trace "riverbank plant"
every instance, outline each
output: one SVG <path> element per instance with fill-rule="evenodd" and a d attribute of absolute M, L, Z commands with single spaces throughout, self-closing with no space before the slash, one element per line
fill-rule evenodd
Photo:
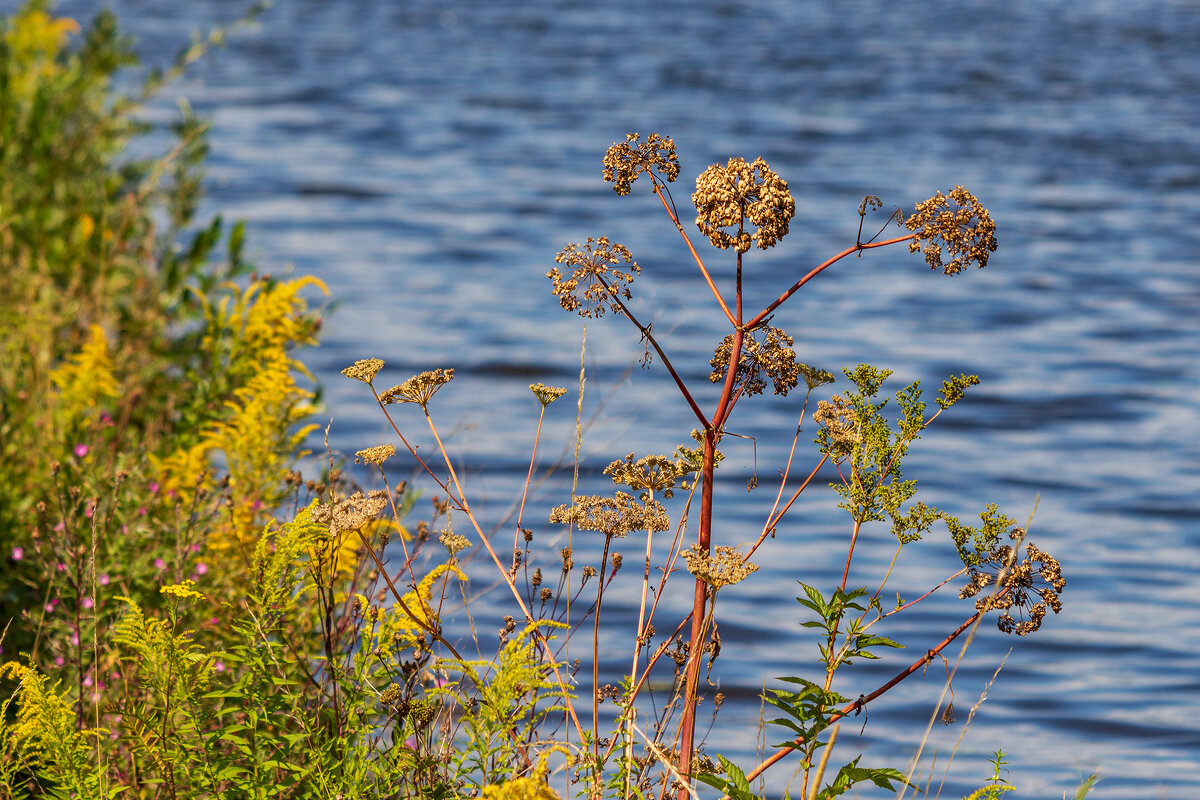
<path fill-rule="evenodd" d="M 621 197 L 646 187 L 696 268 L 697 290 L 728 334 L 713 343 L 708 393 L 686 381 L 669 345 L 629 304 L 642 269 L 628 249 L 603 235 L 563 247 L 546 277 L 561 309 L 604 324 L 633 324 L 646 346 L 644 365 L 667 371 L 688 411 L 674 452 L 618 454 L 606 468 L 613 492 L 572 495 L 543 510 L 531 501 L 544 418 L 569 389 L 532 384 L 530 465 L 514 522 L 500 530 L 481 519 L 436 417 L 439 393 L 453 391 L 454 366 L 441 364 L 386 388 L 384 359 L 366 357 L 343 370 L 374 397 L 393 434 L 354 453 L 361 490 L 335 455 L 319 458 L 312 478 L 300 473 L 318 396 L 297 349 L 316 344 L 321 318 L 308 304 L 325 293 L 317 278 L 264 276 L 245 260 L 243 227 L 197 221 L 206 126 L 185 107 L 161 156 L 131 160 L 129 143 L 152 131 L 137 112 L 169 76 L 224 37 L 219 31 L 183 50 L 172 71 L 152 73 L 140 95 L 120 96 L 112 80 L 134 57 L 107 12 L 85 29 L 32 1 L 0 26 L 0 272 L 10 277 L 0 300 L 0 626 L 0 797 L 250 797 L 563 798 L 764 797 L 761 776 L 785 761 L 796 771 L 792 797 L 829 798 L 870 786 L 904 795 L 916 785 L 910 770 L 868 764 L 837 741 L 840 721 L 860 715 L 935 662 L 952 675 L 950 645 L 968 638 L 989 613 L 1003 632 L 1026 636 L 1061 607 L 1062 571 L 1013 518 L 988 505 L 971 524 L 918 499 L 916 482 L 901 471 L 910 448 L 979 381 L 972 375 L 949 375 L 929 400 L 920 382 L 890 387 L 888 370 L 860 363 L 836 373 L 798 359 L 792 335 L 773 324 L 776 311 L 825 270 L 883 248 L 918 253 L 945 276 L 986 265 L 996 245 L 991 215 L 961 186 L 887 216 L 878 197 L 862 200 L 853 245 L 778 287 L 777 297 L 757 307 L 743 290 L 743 268 L 788 236 L 796 207 L 786 181 L 761 158 L 707 167 L 694 184 L 695 238 L 668 191 L 681 172 L 672 139 L 631 133 L 604 154 L 603 175 Z M 832 502 L 845 513 L 844 569 L 831 585 L 797 574 L 795 620 L 818 634 L 810 673 L 780 676 L 764 695 L 770 754 L 740 766 L 722 755 L 721 600 L 746 588 L 777 534 L 806 536 L 795 514 L 801 502 Z M 765 494 L 758 530 L 733 529 L 720 512 L 721 459 L 746 441 L 731 434 L 733 415 L 770 391 L 797 409 L 790 454 Z M 867 527 L 890 529 L 894 556 L 919 543 L 957 553 L 963 566 L 917 598 L 888 597 L 892 568 L 868 580 L 858 569 Z M 902 646 L 887 629 L 936 591 L 957 592 L 964 604 L 960 623 L 907 644 L 916 652 L 889 681 L 867 684 L 851 668 Z M 636 599 L 636 627 L 623 633 L 609 611 L 613 591 Z M 614 630 L 622 644 L 619 676 L 600 666 Z M 1006 793 L 998 753 L 993 777 L 972 798 Z M 486 574 L 500 588 L 478 593 L 470 574 Z M 690 597 L 690 613 L 665 612 L 674 596 Z M 582 410 L 583 370 L 573 401 Z"/>

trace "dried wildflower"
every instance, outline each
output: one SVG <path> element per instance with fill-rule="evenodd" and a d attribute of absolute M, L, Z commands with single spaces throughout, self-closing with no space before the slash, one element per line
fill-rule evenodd
<path fill-rule="evenodd" d="M 689 572 L 715 589 L 738 583 L 758 570 L 758 566 L 748 562 L 744 562 L 740 553 L 736 548 L 727 546 L 716 546 L 711 554 L 706 553 L 697 545 L 693 545 L 681 553 L 685 558 Z"/>
<path fill-rule="evenodd" d="M 990 253 L 996 251 L 995 224 L 988 212 L 971 193 L 961 186 L 956 186 L 946 198 L 940 191 L 931 198 L 916 205 L 914 214 L 903 222 L 910 231 L 917 231 L 917 238 L 909 243 L 910 252 L 924 252 L 926 261 L 932 269 L 941 268 L 946 275 L 956 275 L 973 261 L 980 269 L 987 265 Z M 943 248 L 952 260 L 943 264 Z"/>
<path fill-rule="evenodd" d="M 662 505 L 656 501 L 650 500 L 644 504 L 638 504 L 633 496 L 623 492 L 617 492 L 614 498 L 598 496 L 579 496 L 573 505 L 560 506 L 551 511 L 549 522 L 574 525 L 581 530 L 599 531 L 608 536 L 620 538 L 635 530 L 663 531 L 669 527 L 669 519 Z"/>
<path fill-rule="evenodd" d="M 679 165 L 673 140 L 652 132 L 643 144 L 638 144 L 641 135 L 635 132 L 626 134 L 626 142 L 614 143 L 607 151 L 604 158 L 604 181 L 614 183 L 614 191 L 622 196 L 630 194 L 632 183 L 644 172 L 657 171 L 671 183 L 679 176 Z"/>
<path fill-rule="evenodd" d="M 381 511 L 388 505 L 388 492 L 381 490 L 374 490 L 365 495 L 361 492 L 357 492 L 344 500 L 332 505 L 321 504 L 315 507 L 312 516 L 316 522 L 328 525 L 331 537 L 345 531 L 358 531 L 376 518 Z"/>
<path fill-rule="evenodd" d="M 342 374 L 348 377 L 368 384 L 372 383 L 374 378 L 382 368 L 385 362 L 377 358 L 357 360 L 353 365 L 342 370 Z"/>
<path fill-rule="evenodd" d="M 409 402 L 419 404 L 423 409 L 437 391 L 454 378 L 454 369 L 439 369 L 424 372 L 410 378 L 401 384 L 385 391 L 380 396 L 380 401 L 384 405 Z"/>
<path fill-rule="evenodd" d="M 861 443 L 862 434 L 856 412 L 849 400 L 841 395 L 833 395 L 830 402 L 819 401 L 817 411 L 813 413 L 814 422 L 824 427 L 830 446 L 830 452 L 836 462 L 848 457 L 852 453 L 854 445 Z"/>
<path fill-rule="evenodd" d="M 540 591 L 539 595 L 541 602 L 545 603 L 551 599 L 552 599 L 552 590 L 544 586 Z"/>
<path fill-rule="evenodd" d="M 455 556 L 460 552 L 471 547 L 472 543 L 465 536 L 446 530 L 439 534 L 439 541 L 449 552 L 451 556 Z"/>
<path fill-rule="evenodd" d="M 997 589 L 976 600 L 976 609 L 985 612 L 994 608 L 1003 612 L 997 620 L 998 630 L 1023 636 L 1038 630 L 1048 608 L 1058 614 L 1062 608 L 1061 593 L 1066 586 L 1058 560 L 1038 548 L 1031 542 L 1026 544 L 1026 558 L 1004 570 L 1004 565 L 1015 559 L 1012 546 L 1001 546 L 992 551 L 980 569 L 973 567 L 968 571 L 969 583 L 959 591 L 960 599 L 974 597 L 986 589 L 998 585 Z M 1026 531 L 1015 527 L 1009 535 L 1021 542 Z M 997 569 L 995 575 L 983 570 L 988 564 Z M 1019 620 L 1010 613 L 1015 608 L 1024 619 Z"/>
<path fill-rule="evenodd" d="M 634 461 L 634 454 L 630 453 L 624 459 L 611 462 L 604 470 L 604 474 L 610 475 L 615 483 L 627 486 L 634 490 L 643 490 L 642 500 L 649 499 L 650 494 L 658 494 L 665 498 L 671 498 L 678 479 L 692 472 L 691 465 L 683 459 L 677 459 L 673 461 L 662 455 L 650 455 Z"/>
<path fill-rule="evenodd" d="M 543 407 L 548 405 L 563 396 L 567 393 L 567 389 L 558 387 L 546 387 L 542 382 L 535 384 L 530 384 L 529 388 L 535 395 Z"/>
<path fill-rule="evenodd" d="M 833 374 L 827 371 L 816 368 L 806 364 L 800 363 L 798 365 L 800 373 L 804 380 L 808 389 L 813 390 L 821 386 L 835 382 L 835 378 Z"/>
<path fill-rule="evenodd" d="M 393 444 L 385 444 L 383 445 L 375 446 L 356 452 L 356 463 L 370 463 L 381 466 L 385 461 L 397 452 Z"/>
<path fill-rule="evenodd" d="M 761 250 L 773 246 L 788 233 L 788 225 L 795 212 L 795 203 L 786 182 L 773 171 L 760 156 L 750 165 L 743 158 L 730 158 L 726 167 L 712 165 L 698 177 L 696 192 L 691 196 L 698 213 L 696 224 L 718 249 L 734 248 L 738 253 L 746 253 L 754 242 Z M 758 229 L 753 235 L 743 228 L 747 219 Z M 735 229 L 733 233 L 725 232 L 727 228 Z"/>
<path fill-rule="evenodd" d="M 576 311 L 582 317 L 602 317 L 606 307 L 619 314 L 619 302 L 615 298 L 632 298 L 627 285 L 633 280 L 633 273 L 640 273 L 640 267 L 634 262 L 630 251 L 622 245 L 610 243 L 608 237 L 589 237 L 583 249 L 571 242 L 555 258 L 555 262 L 573 268 L 570 277 L 565 279 L 558 268 L 546 272 L 553 285 L 553 294 L 559 298 L 560 305 L 567 311 Z M 632 273 L 614 267 L 626 263 Z"/>
<path fill-rule="evenodd" d="M 773 382 L 774 394 L 786 396 L 797 384 L 801 370 L 792 347 L 794 339 L 779 328 L 767 327 L 765 338 L 761 343 L 749 336 L 744 339 L 735 382 L 746 382 L 745 395 L 761 394 L 768 378 Z M 729 334 L 719 344 L 710 363 L 712 370 L 710 380 L 715 383 L 724 379 L 732 352 L 733 334 Z"/>

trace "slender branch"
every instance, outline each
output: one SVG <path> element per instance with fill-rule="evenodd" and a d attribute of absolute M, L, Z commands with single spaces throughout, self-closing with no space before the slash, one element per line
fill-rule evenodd
<path fill-rule="evenodd" d="M 521 532 L 521 523 L 531 481 L 541 432 L 546 408 L 546 404 L 542 404 L 540 413 L 534 443 L 532 450 L 530 464 L 523 490 L 522 497 L 517 516 L 516 526 L 513 549 L 514 553 L 514 559 L 513 570 L 517 566 L 515 561 L 517 552 L 519 548 L 519 539 Z"/>
<path fill-rule="evenodd" d="M 737 320 L 719 291 L 671 206 L 667 201 L 657 180 L 650 172 L 654 190 L 687 246 L 701 272 L 704 279 L 731 325 L 737 327 Z"/>
<path fill-rule="evenodd" d="M 423 407 L 427 421 L 450 473 L 453 482 L 459 493 L 459 499 L 455 501 L 449 486 L 439 479 L 429 466 L 416 454 L 416 450 L 399 431 L 381 401 L 379 404 L 401 440 L 430 476 L 441 486 L 464 513 L 508 586 L 522 613 L 527 625 L 535 621 L 531 612 L 505 567 L 501 563 L 486 534 L 471 511 L 440 437 L 427 410 Z M 552 657 L 548 643 L 540 629 L 534 628 L 532 635 L 542 652 L 549 660 L 549 664 L 564 695 L 567 694 L 566 683 Z M 572 722 L 582 739 L 583 730 L 572 705 L 566 704 Z M 382 564 L 372 553 L 397 601 L 404 606 Z M 369 386 L 379 402 L 379 398 L 373 386 Z M 458 658 L 457 654 L 451 647 L 451 652 Z M 405 612 L 412 616 L 408 609 L 404 608 Z"/>
<path fill-rule="evenodd" d="M 753 329 L 805 284 L 821 272 L 838 261 L 862 250 L 886 246 L 914 239 L 918 235 L 914 233 L 905 236 L 874 243 L 861 243 L 851 247 L 832 257 L 813 269 L 745 325 L 746 329 Z"/>
<path fill-rule="evenodd" d="M 743 561 L 747 560 L 763 542 L 767 536 L 771 534 L 799 496 L 808 486 L 828 459 L 829 455 L 825 454 L 821 460 L 812 470 L 785 505 L 778 513 L 768 519 L 768 521 L 759 537 L 747 553 Z"/>
<path fill-rule="evenodd" d="M 876 699 L 922 668 L 960 635 L 972 627 L 984 612 L 976 612 L 936 646 L 927 651 L 925 655 L 884 684 L 870 693 L 862 696 L 840 710 L 832 713 L 827 723 L 832 723 L 853 713 L 857 713 L 868 703 Z M 746 777 L 749 782 L 754 780 L 790 753 L 805 746 L 805 740 L 801 737 L 785 745 L 774 754 L 756 767 Z"/>
<path fill-rule="evenodd" d="M 681 378 L 660 346 L 648 327 L 641 324 L 623 302 L 617 294 L 613 293 L 612 297 L 628 320 L 637 327 L 644 338 L 654 349 L 702 426 L 707 426 L 707 420 Z M 596 277 L 607 288 L 611 288 L 601 276 Z"/>

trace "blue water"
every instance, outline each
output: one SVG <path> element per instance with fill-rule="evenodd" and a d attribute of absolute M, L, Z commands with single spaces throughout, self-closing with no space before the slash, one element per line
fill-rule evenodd
<path fill-rule="evenodd" d="M 148 119 L 170 122 L 179 95 L 213 121 L 206 211 L 248 220 L 250 250 L 264 271 L 318 274 L 341 304 L 326 322 L 323 347 L 305 357 L 323 384 L 334 446 L 346 453 L 385 440 L 384 423 L 360 387 L 337 374 L 356 357 L 381 356 L 390 364 L 381 382 L 440 366 L 458 370 L 432 406 L 485 519 L 498 523 L 517 498 L 537 417 L 528 382 L 576 386 L 582 325 L 551 298 L 544 275 L 563 243 L 605 234 L 628 246 L 643 267 L 635 305 L 708 405 L 707 359 L 726 329 L 676 232 L 642 184 L 622 199 L 601 181 L 601 154 L 628 129 L 674 136 L 684 171 L 673 192 L 686 223 L 693 177 L 712 162 L 761 155 L 789 182 L 798 205 L 790 236 L 774 252 L 749 255 L 745 289 L 762 305 L 811 267 L 854 241 L 859 200 L 868 193 L 902 207 L 963 183 L 991 209 L 1001 245 L 987 269 L 949 280 L 900 248 L 874 251 L 822 274 L 774 319 L 797 338 L 800 359 L 831 369 L 865 360 L 935 387 L 948 372 L 978 372 L 984 383 L 913 449 L 906 476 L 921 478 L 927 501 L 971 518 L 990 501 L 1024 521 L 1041 495 L 1030 538 L 1063 561 L 1066 610 L 1023 641 L 983 628 L 953 682 L 959 725 L 935 729 L 920 771 L 936 788 L 968 710 L 1013 647 L 957 753 L 942 797 L 960 797 L 987 774 L 986 755 L 1004 748 L 1020 797 L 1059 797 L 1098 768 L 1097 798 L 1200 797 L 1200 262 L 1200 3 L 1073 0 L 933 3 L 858 2 L 548 2 L 284 0 L 147 108 Z M 826 493 L 815 492 L 759 554 L 760 573 L 720 599 L 724 651 L 715 672 L 730 700 L 707 748 L 749 762 L 763 681 L 815 668 L 794 598 L 797 579 L 829 583 L 839 570 L 849 529 Z M 596 469 L 628 452 L 669 452 L 695 426 L 661 366 L 641 371 L 636 332 L 620 319 L 589 322 L 584 487 L 604 490 Z M 729 429 L 755 439 L 728 442 L 716 540 L 736 544 L 757 536 L 800 411 L 796 398 L 757 398 L 739 407 Z M 937 665 L 871 706 L 864 734 L 847 724 L 835 755 L 901 765 L 911 756 L 943 684 Z M 244 3 L 125 0 L 112 4 L 148 62 L 163 64 L 190 32 L 237 16 Z M 838 685 L 849 696 L 874 688 L 967 616 L 967 604 L 948 592 L 886 632 L 913 645 Z M 955 569 L 948 542 L 935 536 L 902 556 L 892 588 L 909 598 Z M 548 467 L 569 449 L 574 426 L 572 400 L 552 406 L 542 445 Z M 863 583 L 879 575 L 891 556 L 886 531 L 870 531 L 854 566 Z M 569 476 L 559 472 L 533 495 L 527 523 L 566 499 Z M 636 569 L 614 583 L 613 619 L 635 616 Z M 502 592 L 491 593 L 497 619 L 476 610 L 485 639 L 507 609 Z M 663 624 L 687 604 L 690 588 L 664 599 Z M 417 414 L 402 408 L 401 421 L 429 448 Z M 716 255 L 707 260 L 730 292 L 730 264 Z M 59 11 L 87 18 L 96 4 L 72 0 Z M 781 764 L 767 786 L 780 793 L 791 768 Z M 756 458 L 761 489 L 745 492 Z"/>

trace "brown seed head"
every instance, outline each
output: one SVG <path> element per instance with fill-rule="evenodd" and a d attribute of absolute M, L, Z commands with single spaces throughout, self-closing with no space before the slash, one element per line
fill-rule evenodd
<path fill-rule="evenodd" d="M 991 252 L 996 251 L 995 224 L 988 212 L 971 193 L 961 186 L 957 186 L 946 197 L 939 191 L 932 197 L 916 205 L 915 212 L 903 222 L 907 228 L 918 233 L 918 237 L 909 243 L 910 252 L 924 252 L 926 261 L 932 269 L 941 268 L 945 275 L 959 274 L 969 263 L 976 263 L 980 269 L 986 266 Z M 943 251 L 952 258 L 948 263 L 943 263 Z"/>
<path fill-rule="evenodd" d="M 696 192 L 691 196 L 698 213 L 696 224 L 718 249 L 734 248 L 739 253 L 746 253 L 754 242 L 761 250 L 771 247 L 787 234 L 789 223 L 795 212 L 795 203 L 786 183 L 760 156 L 750 165 L 743 158 L 730 158 L 726 167 L 712 165 L 698 177 Z M 752 234 L 744 229 L 746 219 L 758 229 Z"/>
<path fill-rule="evenodd" d="M 607 237 L 589 238 L 583 248 L 571 242 L 556 257 L 555 262 L 573 269 L 567 278 L 558 268 L 546 272 L 553 285 L 553 294 L 559 298 L 560 305 L 567 311 L 575 311 L 582 317 L 602 317 L 606 308 L 618 314 L 620 306 L 616 298 L 632 298 L 628 286 L 633 281 L 633 274 L 641 271 L 628 249 L 619 244 L 611 243 Z M 632 272 L 616 268 L 624 263 Z"/>
<path fill-rule="evenodd" d="M 625 142 L 613 144 L 606 153 L 604 159 L 604 180 L 614 184 L 614 191 L 623 196 L 630 193 L 632 183 L 643 173 L 659 172 L 670 183 L 678 177 L 679 165 L 673 140 L 651 132 L 644 143 L 639 144 L 640 135 L 635 132 L 627 134 Z"/>

